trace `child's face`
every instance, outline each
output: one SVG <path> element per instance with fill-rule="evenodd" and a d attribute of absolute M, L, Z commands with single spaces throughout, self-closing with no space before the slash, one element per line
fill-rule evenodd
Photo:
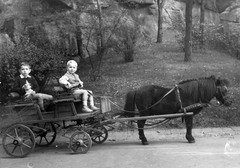
<path fill-rule="evenodd" d="M 21 66 L 21 69 L 19 70 L 21 74 L 25 77 L 27 77 L 31 71 L 30 67 L 28 66 Z"/>
<path fill-rule="evenodd" d="M 77 70 L 77 66 L 73 64 L 69 64 L 67 67 L 67 71 L 70 73 L 75 73 Z"/>

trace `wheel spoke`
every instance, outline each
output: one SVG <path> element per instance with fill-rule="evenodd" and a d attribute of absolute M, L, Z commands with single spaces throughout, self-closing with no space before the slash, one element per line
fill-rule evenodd
<path fill-rule="evenodd" d="M 23 150 L 21 146 L 19 146 L 20 150 L 22 155 L 24 155 L 24 154 Z"/>
<path fill-rule="evenodd" d="M 14 152 L 17 147 L 17 145 L 15 145 L 11 153 L 15 153 Z"/>
<path fill-rule="evenodd" d="M 12 136 L 8 134 L 6 134 L 6 136 L 14 140 L 16 139 Z"/>
<path fill-rule="evenodd" d="M 45 137 L 43 138 L 45 139 L 47 143 L 49 143 L 48 139 Z"/>
<path fill-rule="evenodd" d="M 88 144 L 87 146 L 84 142 L 83 146 L 87 148 L 88 146 Z"/>
<path fill-rule="evenodd" d="M 42 143 L 42 138 L 44 137 L 40 137 L 39 145 L 40 144 Z"/>
<path fill-rule="evenodd" d="M 85 150 L 81 147 L 83 146 L 80 146 L 82 152 L 83 151 Z"/>
<path fill-rule="evenodd" d="M 16 129 L 15 127 L 14 131 L 17 138 L 18 136 L 17 127 Z"/>
<path fill-rule="evenodd" d="M 29 144 L 23 143 L 21 144 L 27 147 L 27 148 L 31 148 L 31 146 L 27 145 Z"/>
<path fill-rule="evenodd" d="M 12 142 L 11 143 L 5 144 L 5 146 L 12 145 L 14 145 Z"/>
<path fill-rule="evenodd" d="M 29 135 L 24 137 L 23 136 L 23 141 L 31 140 L 31 136 Z"/>
<path fill-rule="evenodd" d="M 35 132 L 35 138 L 36 138 L 40 137 L 41 133 L 36 134 Z"/>
<path fill-rule="evenodd" d="M 84 139 L 83 141 L 84 143 L 88 143 L 89 140 L 88 139 Z"/>

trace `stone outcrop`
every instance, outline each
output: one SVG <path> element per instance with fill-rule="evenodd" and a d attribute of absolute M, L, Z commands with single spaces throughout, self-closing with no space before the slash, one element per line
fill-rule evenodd
<path fill-rule="evenodd" d="M 32 31 L 43 31 L 47 38 L 54 43 L 60 43 L 61 41 L 63 46 L 68 49 L 72 47 L 72 50 L 76 49 L 76 36 L 74 33 L 66 31 L 66 25 L 53 19 L 47 22 L 43 22 L 39 17 L 40 16 L 44 17 L 48 15 L 52 16 L 61 13 L 66 13 L 69 11 L 74 10 L 81 6 L 85 8 L 89 6 L 93 6 L 97 3 L 93 0 L 0 0 L 0 51 L 3 51 L 7 47 L 12 46 L 18 42 L 22 35 L 28 28 Z M 234 23 L 234 27 L 239 24 L 240 10 L 240 0 L 205 0 L 205 13 L 206 23 L 218 25 L 222 22 L 229 31 Z M 156 38 L 157 28 L 157 0 L 116 0 L 123 8 L 126 4 L 128 9 L 132 9 L 134 14 L 139 20 L 142 32 L 143 35 L 149 37 Z M 172 19 L 176 17 L 184 22 L 185 8 L 185 0 L 166 0 L 163 11 L 164 23 L 164 28 L 166 29 L 172 26 Z M 199 17 L 200 11 L 200 5 L 201 0 L 196 0 L 193 10 L 193 18 Z M 66 33 L 65 39 L 60 39 L 62 33 Z M 110 0 L 101 0 L 105 5 Z M 65 27 L 64 31 L 61 30 Z"/>

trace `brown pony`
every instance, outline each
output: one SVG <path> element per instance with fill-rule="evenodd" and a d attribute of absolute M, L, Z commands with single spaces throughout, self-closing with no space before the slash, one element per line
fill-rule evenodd
<path fill-rule="evenodd" d="M 124 111 L 123 116 L 133 117 L 135 113 L 134 112 L 136 106 L 140 116 L 146 116 L 168 114 L 173 114 L 178 113 L 186 107 L 197 103 L 208 104 L 215 97 L 221 104 L 230 105 L 230 102 L 226 101 L 225 97 L 227 93 L 227 87 L 229 82 L 225 79 L 216 78 L 214 75 L 205 78 L 193 79 L 181 82 L 174 88 L 166 88 L 159 86 L 155 85 L 151 85 L 145 86 L 133 91 L 127 92 L 126 97 Z M 190 109 L 191 112 L 193 112 L 193 115 L 183 116 L 186 124 L 186 138 L 190 144 L 196 142 L 192 134 L 193 120 L 193 116 L 197 114 L 201 111 L 204 106 L 199 107 L 194 109 Z M 148 143 L 143 130 L 146 120 L 138 120 L 137 123 L 138 125 L 139 137 L 143 145 L 147 145 Z"/>

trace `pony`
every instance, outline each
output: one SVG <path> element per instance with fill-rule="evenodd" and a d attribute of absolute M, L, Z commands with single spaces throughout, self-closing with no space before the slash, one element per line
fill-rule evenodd
<path fill-rule="evenodd" d="M 149 85 L 141 87 L 135 90 L 129 91 L 126 95 L 124 110 L 121 116 L 128 117 L 133 117 L 136 113 L 134 112 L 136 107 L 138 110 L 138 116 L 147 116 L 169 114 L 174 114 L 178 113 L 182 111 L 186 111 L 185 107 L 189 107 L 195 104 L 200 104 L 202 105 L 192 109 L 191 108 L 187 110 L 193 112 L 193 115 L 188 115 L 182 116 L 185 122 L 186 128 L 186 136 L 185 136 L 189 143 L 193 143 L 196 141 L 192 135 L 193 121 L 193 116 L 199 113 L 203 109 L 204 105 L 209 104 L 211 100 L 215 97 L 220 103 L 228 106 L 232 103 L 228 101 L 227 102 L 226 97 L 229 83 L 228 80 L 224 79 L 217 78 L 213 75 L 209 77 L 200 78 L 196 79 L 191 79 L 184 81 L 178 83 L 175 87 L 171 88 L 165 88 L 160 86 L 154 85 Z M 148 145 L 147 139 L 144 134 L 144 127 L 146 119 L 142 120 L 137 120 L 137 124 L 138 128 L 139 138 L 142 142 L 143 145 Z"/>

